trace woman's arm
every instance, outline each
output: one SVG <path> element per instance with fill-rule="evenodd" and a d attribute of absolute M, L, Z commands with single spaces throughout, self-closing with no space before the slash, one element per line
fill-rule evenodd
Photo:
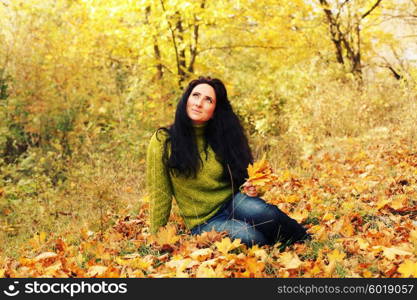
<path fill-rule="evenodd" d="M 160 227 L 165 225 L 168 221 L 171 209 L 173 192 L 172 185 L 167 168 L 163 163 L 162 159 L 164 151 L 164 145 L 167 134 L 160 131 L 155 133 L 152 137 L 147 151 L 147 158 L 146 177 L 147 189 L 150 201 L 150 232 L 153 234 L 157 232 Z"/>

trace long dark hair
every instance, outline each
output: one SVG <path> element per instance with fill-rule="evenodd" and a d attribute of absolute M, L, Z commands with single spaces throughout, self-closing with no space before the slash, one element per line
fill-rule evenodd
<path fill-rule="evenodd" d="M 205 83 L 213 87 L 216 97 L 216 107 L 212 118 L 208 121 L 204 132 L 205 140 L 204 150 L 207 157 L 207 148 L 209 144 L 216 154 L 216 158 L 223 164 L 223 179 L 230 181 L 232 177 L 232 184 L 235 190 L 243 183 L 248 176 L 247 169 L 248 164 L 253 162 L 253 157 L 246 136 L 238 118 L 234 112 L 228 99 L 227 92 L 225 87 L 221 80 L 216 78 L 204 77 L 200 77 L 191 81 L 186 88 L 177 106 L 174 123 L 167 128 L 163 127 L 159 129 L 168 132 L 168 137 L 165 143 L 164 152 L 164 162 L 172 174 L 188 177 L 192 176 L 195 177 L 203 161 L 199 154 L 195 137 L 194 129 L 192 125 L 192 121 L 188 116 L 186 110 L 188 98 L 195 86 Z M 171 150 L 168 158 L 168 149 L 169 145 Z"/>

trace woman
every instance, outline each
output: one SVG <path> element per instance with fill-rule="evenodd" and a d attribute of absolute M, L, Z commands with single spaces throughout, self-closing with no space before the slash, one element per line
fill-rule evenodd
<path fill-rule="evenodd" d="M 239 239 L 248 246 L 255 244 L 264 245 L 271 245 L 279 241 L 287 244 L 304 239 L 307 235 L 304 228 L 273 205 L 268 204 L 257 196 L 257 191 L 253 186 L 245 187 L 249 196 L 238 192 L 239 188 L 248 176 L 247 167 L 253 160 L 250 148 L 242 127 L 229 102 L 225 86 L 220 80 L 207 77 L 201 77 L 190 82 L 177 106 L 174 123 L 168 128 L 161 128 L 152 136 L 147 153 L 147 185 L 150 198 L 150 215 L 151 233 L 155 233 L 168 222 L 173 195 L 180 209 L 180 213 L 192 234 L 199 234 L 205 231 L 226 231 L 231 238 Z"/>

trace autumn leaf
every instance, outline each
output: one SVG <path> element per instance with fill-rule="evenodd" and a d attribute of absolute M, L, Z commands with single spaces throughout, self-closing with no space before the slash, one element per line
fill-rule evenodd
<path fill-rule="evenodd" d="M 215 278 L 219 277 L 214 269 L 209 266 L 205 265 L 200 265 L 197 270 L 196 275 L 197 278 Z"/>
<path fill-rule="evenodd" d="M 261 261 L 259 261 L 254 257 L 245 257 L 244 262 L 245 267 L 248 272 L 253 276 L 258 277 L 262 276 L 262 272 L 264 271 L 265 267 L 265 263 Z"/>
<path fill-rule="evenodd" d="M 359 237 L 357 238 L 356 239 L 361 250 L 366 250 L 369 246 L 370 245 L 369 242 L 362 238 Z"/>
<path fill-rule="evenodd" d="M 299 198 L 296 194 L 292 194 L 292 195 L 287 196 L 289 197 L 285 197 L 284 196 L 285 202 L 290 203 L 295 203 L 299 202 L 300 199 Z"/>
<path fill-rule="evenodd" d="M 409 278 L 407 277 L 412 277 L 417 278 L 417 262 L 412 261 L 408 259 L 399 265 L 398 272 L 404 277 Z"/>
<path fill-rule="evenodd" d="M 145 259 L 141 257 L 137 257 L 131 258 L 125 256 L 125 257 L 122 258 L 118 257 L 115 260 L 119 265 L 133 267 L 131 268 L 138 269 L 139 269 L 147 271 L 152 265 L 152 261 L 150 260 L 145 260 Z"/>
<path fill-rule="evenodd" d="M 383 255 L 387 258 L 391 260 L 395 259 L 396 255 L 402 256 L 411 255 L 413 254 L 411 252 L 402 250 L 395 247 L 383 247 Z"/>
<path fill-rule="evenodd" d="M 40 254 L 33 259 L 36 261 L 40 261 L 48 259 L 55 258 L 57 257 L 57 254 L 53 252 L 45 252 L 41 254 Z"/>
<path fill-rule="evenodd" d="M 155 236 L 151 237 L 151 240 L 160 246 L 168 245 L 172 245 L 176 243 L 180 238 L 176 233 L 176 227 L 171 224 L 164 227 L 161 227 Z"/>
<path fill-rule="evenodd" d="M 355 230 L 352 224 L 349 219 L 350 218 L 345 218 L 344 222 L 343 223 L 342 227 L 339 232 L 345 237 L 352 237 L 354 235 L 355 231 Z"/>
<path fill-rule="evenodd" d="M 294 219 L 299 223 L 301 223 L 305 220 L 307 219 L 308 215 L 308 211 L 304 209 L 298 209 L 290 213 L 289 216 Z"/>
<path fill-rule="evenodd" d="M 30 245 L 35 249 L 40 248 L 44 243 L 46 239 L 46 233 L 44 232 L 40 232 L 40 233 L 33 234 L 35 235 L 29 240 Z"/>
<path fill-rule="evenodd" d="M 225 255 L 230 251 L 239 247 L 242 245 L 240 239 L 234 239 L 232 243 L 231 239 L 228 237 L 224 238 L 219 242 L 215 242 L 215 245 L 220 252 L 224 255 Z"/>
<path fill-rule="evenodd" d="M 322 220 L 323 221 L 327 222 L 326 221 L 334 220 L 335 218 L 334 214 L 330 213 L 331 212 L 327 212 L 323 215 Z"/>
<path fill-rule="evenodd" d="M 270 189 L 278 177 L 273 173 L 272 169 L 269 164 L 266 160 L 265 154 L 261 160 L 257 161 L 253 164 L 249 164 L 248 169 L 247 167 L 249 177 L 245 183 L 242 187 L 242 193 L 248 193 L 246 188 L 251 185 L 255 187 L 260 191 L 264 192 Z"/>
<path fill-rule="evenodd" d="M 203 261 L 210 257 L 213 251 L 213 250 L 209 248 L 205 248 L 203 249 L 199 249 L 195 251 L 190 254 L 190 257 L 194 259 L 194 260 Z"/>
<path fill-rule="evenodd" d="M 410 231 L 410 235 L 411 241 L 414 241 L 412 242 L 417 243 L 417 229 L 414 229 Z"/>
<path fill-rule="evenodd" d="M 255 245 L 248 249 L 248 256 L 254 256 L 264 262 L 266 261 L 268 255 L 265 249 L 260 249 L 258 245 Z"/>
<path fill-rule="evenodd" d="M 62 269 L 62 265 L 61 261 L 57 260 L 59 261 L 57 261 L 51 265 L 47 267 L 44 271 L 45 275 L 49 277 L 58 277 L 58 271 L 60 271 Z M 60 276 L 59 277 L 63 277 L 61 276 Z"/>
<path fill-rule="evenodd" d="M 279 257 L 279 261 L 284 268 L 287 269 L 297 269 L 302 263 L 297 254 L 288 252 L 283 252 Z"/>
<path fill-rule="evenodd" d="M 404 207 L 407 201 L 407 197 L 404 195 L 400 195 L 397 197 L 387 205 L 391 206 L 390 207 L 396 210 L 398 210 Z"/>
<path fill-rule="evenodd" d="M 108 267 L 100 265 L 93 265 L 92 267 L 91 265 L 87 271 L 86 275 L 89 277 L 95 277 L 100 276 L 104 274 L 108 268 Z"/>
<path fill-rule="evenodd" d="M 335 262 L 339 262 L 343 261 L 343 260 L 346 256 L 346 254 L 345 253 L 338 250 L 339 249 L 335 249 L 327 255 L 328 259 L 330 263 Z"/>
<path fill-rule="evenodd" d="M 189 276 L 188 274 L 184 272 L 187 269 L 199 264 L 199 263 L 189 258 L 183 258 L 180 256 L 176 256 L 178 257 L 175 257 L 170 261 L 165 264 L 166 266 L 170 268 L 174 268 L 176 271 L 176 276 L 174 277 L 183 278 L 188 278 Z"/>
<path fill-rule="evenodd" d="M 201 234 L 196 236 L 197 246 L 202 247 L 210 246 L 212 244 L 217 241 L 220 241 L 225 237 L 226 233 L 227 232 L 218 232 L 213 229 L 212 230 L 208 232 L 204 232 Z"/>
<path fill-rule="evenodd" d="M 337 263 L 342 263 L 346 255 L 345 253 L 338 250 L 339 249 L 335 249 L 327 255 L 329 263 L 325 268 L 324 268 L 327 274 L 329 275 L 333 274 L 334 271 Z"/>

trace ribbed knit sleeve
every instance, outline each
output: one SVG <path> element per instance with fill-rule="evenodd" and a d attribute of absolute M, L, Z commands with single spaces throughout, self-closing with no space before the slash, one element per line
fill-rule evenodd
<path fill-rule="evenodd" d="M 173 190 L 171 180 L 167 170 L 162 160 L 164 144 L 168 134 L 160 131 L 155 133 L 152 137 L 149 144 L 147 152 L 147 158 L 146 179 L 147 191 L 150 198 L 150 232 L 153 234 L 157 232 L 160 227 L 165 225 L 168 221 L 172 204 Z"/>

